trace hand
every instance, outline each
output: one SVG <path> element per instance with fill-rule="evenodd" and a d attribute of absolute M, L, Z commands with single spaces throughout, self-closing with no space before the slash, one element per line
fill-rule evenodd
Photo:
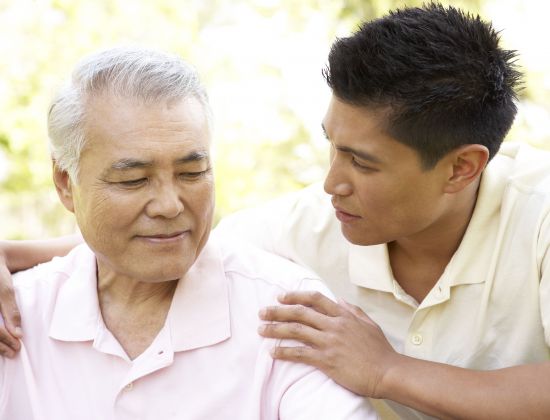
<path fill-rule="evenodd" d="M 22 338 L 21 323 L 21 317 L 16 302 L 10 273 L 7 267 L 4 255 L 0 253 L 0 313 L 2 316 L 0 319 L 0 355 L 7 357 L 14 357 L 20 348 L 20 343 L 19 338 Z"/>
<path fill-rule="evenodd" d="M 376 398 L 382 398 L 381 388 L 385 374 L 402 356 L 395 352 L 385 337 L 382 331 L 360 308 L 342 301 L 336 303 L 318 292 L 289 292 L 279 297 L 279 302 L 285 305 L 264 308 L 260 312 L 260 318 L 265 321 L 273 321 L 277 323 L 264 324 L 259 327 L 259 334 L 269 338 L 297 340 L 307 345 L 295 347 L 275 347 L 272 352 L 272 358 L 304 363 L 316 367 L 339 384 L 360 395 Z"/>

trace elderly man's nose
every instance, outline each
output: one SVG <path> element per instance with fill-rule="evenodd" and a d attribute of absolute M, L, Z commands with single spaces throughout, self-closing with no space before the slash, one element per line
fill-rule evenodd
<path fill-rule="evenodd" d="M 150 217 L 157 217 L 161 216 L 167 218 L 173 218 L 179 215 L 184 209 L 183 201 L 177 188 L 170 186 L 165 186 L 155 191 L 152 199 L 149 203 L 147 210 Z"/>

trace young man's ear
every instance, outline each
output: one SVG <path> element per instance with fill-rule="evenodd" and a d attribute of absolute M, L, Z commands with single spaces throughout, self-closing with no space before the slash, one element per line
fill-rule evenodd
<path fill-rule="evenodd" d="M 450 172 L 450 176 L 447 180 L 444 190 L 447 193 L 454 193 L 459 192 L 478 179 L 488 163 L 489 157 L 489 151 L 485 146 L 478 144 L 469 144 L 460 147 L 450 152 L 449 157 L 452 168 Z"/>
<path fill-rule="evenodd" d="M 59 168 L 55 161 L 52 161 L 53 165 L 53 180 L 59 197 L 62 203 L 67 210 L 74 213 L 74 207 L 71 180 L 67 172 Z"/>

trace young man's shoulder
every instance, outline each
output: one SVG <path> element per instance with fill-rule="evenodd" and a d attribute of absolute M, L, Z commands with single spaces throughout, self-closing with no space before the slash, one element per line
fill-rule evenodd
<path fill-rule="evenodd" d="M 527 193 L 534 193 L 550 195 L 550 151 L 537 148 L 524 144 L 510 142 L 503 144 L 500 151 L 491 165 L 495 167 L 499 167 L 512 188 Z"/>

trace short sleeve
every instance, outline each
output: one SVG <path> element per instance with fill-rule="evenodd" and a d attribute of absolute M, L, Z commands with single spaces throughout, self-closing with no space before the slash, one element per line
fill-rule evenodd
<path fill-rule="evenodd" d="M 280 404 L 279 419 L 284 420 L 309 420 L 313 419 L 320 420 L 369 420 L 378 418 L 377 414 L 367 398 L 361 397 L 338 385 L 319 371 L 315 370 L 293 384 L 284 394 Z"/>

